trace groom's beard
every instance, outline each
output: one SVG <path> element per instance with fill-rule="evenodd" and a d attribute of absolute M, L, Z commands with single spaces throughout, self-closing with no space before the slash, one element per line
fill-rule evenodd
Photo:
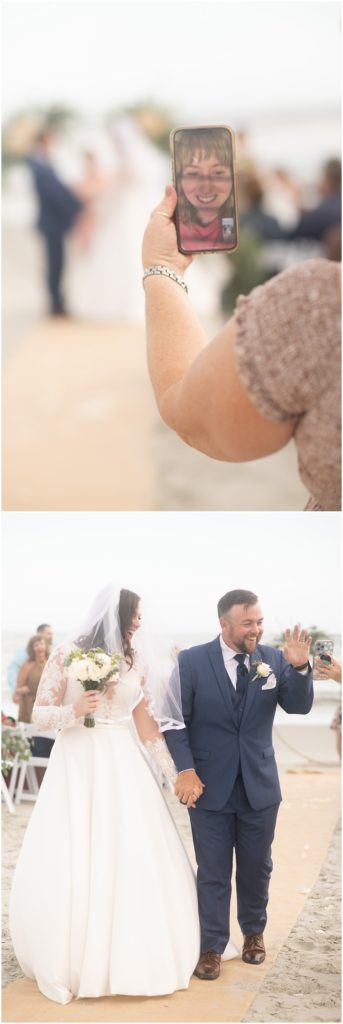
<path fill-rule="evenodd" d="M 241 643 L 236 645 L 241 653 L 250 655 L 255 652 L 257 646 L 261 639 L 263 634 L 261 632 L 254 642 L 245 640 L 244 639 Z"/>

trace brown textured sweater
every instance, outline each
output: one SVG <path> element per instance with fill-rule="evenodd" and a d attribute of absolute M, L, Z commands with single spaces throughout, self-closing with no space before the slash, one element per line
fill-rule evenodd
<path fill-rule="evenodd" d="M 297 446 L 299 474 L 311 497 L 306 507 L 310 510 L 337 510 L 341 509 L 340 470 L 341 465 L 340 444 L 341 433 L 340 420 L 341 406 L 339 268 L 337 264 L 324 259 L 312 259 L 296 265 L 255 289 L 247 296 L 239 296 L 236 309 L 236 349 L 238 372 L 251 400 L 262 415 L 271 420 L 281 421 L 295 419 L 294 439 Z"/>

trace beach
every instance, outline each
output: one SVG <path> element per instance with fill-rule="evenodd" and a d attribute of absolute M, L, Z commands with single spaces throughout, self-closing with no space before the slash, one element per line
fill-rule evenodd
<path fill-rule="evenodd" d="M 24 978 L 12 951 L 7 923 L 8 894 L 15 863 L 32 807 L 22 803 L 11 817 L 6 809 L 3 816 L 4 830 L 3 846 L 4 916 L 3 1021 L 171 1021 L 281 1021 L 330 1021 L 340 1021 L 339 883 L 340 849 L 338 825 L 340 805 L 340 774 L 338 768 L 324 771 L 292 770 L 282 775 L 283 801 L 280 808 L 273 851 L 274 870 L 272 877 L 266 937 L 267 959 L 257 970 L 243 963 L 239 957 L 224 964 L 219 981 L 210 987 L 192 977 L 188 991 L 151 999 L 117 997 L 97 1000 L 74 1000 L 64 1008 L 41 997 L 33 981 Z M 194 866 L 194 857 L 187 812 L 169 792 L 167 800 L 184 843 Z M 231 936 L 237 947 L 241 949 L 241 936 L 236 920 L 235 898 L 233 893 L 231 916 Z"/>

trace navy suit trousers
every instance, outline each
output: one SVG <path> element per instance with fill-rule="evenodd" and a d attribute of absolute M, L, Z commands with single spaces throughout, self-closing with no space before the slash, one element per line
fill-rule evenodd
<path fill-rule="evenodd" d="M 63 312 L 64 306 L 61 290 L 63 268 L 64 250 L 64 237 L 59 233 L 50 232 L 43 234 L 46 250 L 47 272 L 47 283 L 49 292 L 50 304 L 50 310 L 53 314 Z"/>
<path fill-rule="evenodd" d="M 279 803 L 258 811 L 253 810 L 248 802 L 241 774 L 236 779 L 228 804 L 220 812 L 203 809 L 199 806 L 189 811 L 198 870 L 197 883 L 201 932 L 201 952 L 212 950 L 219 953 L 224 951 L 230 935 L 229 919 L 230 915 L 231 880 L 234 848 L 236 859 L 237 915 L 240 927 L 244 935 L 263 933 L 266 924 L 269 883 L 272 869 L 271 846 L 274 836 Z"/>

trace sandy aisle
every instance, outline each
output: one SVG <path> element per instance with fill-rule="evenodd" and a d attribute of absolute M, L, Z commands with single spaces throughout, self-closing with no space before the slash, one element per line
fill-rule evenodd
<path fill-rule="evenodd" d="M 297 1021 L 336 1021 L 340 1019 L 338 985 L 339 966 L 335 965 L 338 949 L 336 907 L 339 867 L 338 838 L 335 834 L 328 857 L 328 852 L 339 814 L 339 770 L 324 773 L 289 772 L 281 779 L 284 798 L 281 806 L 273 852 L 274 867 L 266 938 L 268 955 L 265 964 L 256 970 L 237 959 L 223 965 L 221 977 L 215 985 L 207 986 L 193 977 L 188 992 L 175 993 L 172 997 L 149 999 L 127 999 L 119 997 L 108 1000 L 78 1000 L 63 1008 L 49 1002 L 38 993 L 34 984 L 23 978 L 7 984 L 20 974 L 10 946 L 6 920 L 7 896 L 16 856 L 30 811 L 27 806 L 21 805 L 15 819 L 4 810 L 4 905 L 5 917 L 4 972 L 3 1021 L 163 1021 Z M 187 814 L 174 798 L 169 797 L 171 808 L 188 850 L 192 854 Z M 235 919 L 235 901 L 232 905 L 232 938 L 239 947 L 242 939 Z"/>

